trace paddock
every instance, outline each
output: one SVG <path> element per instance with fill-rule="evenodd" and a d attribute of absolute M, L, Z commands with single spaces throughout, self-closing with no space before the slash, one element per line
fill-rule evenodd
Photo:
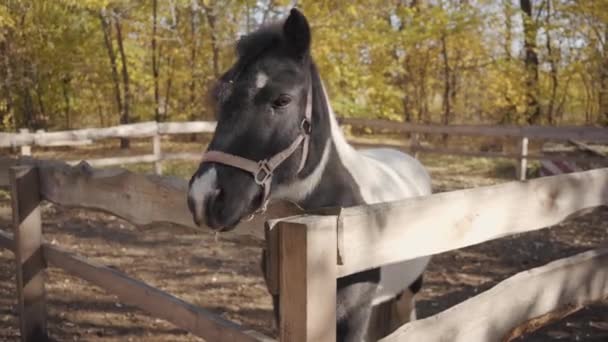
<path fill-rule="evenodd" d="M 523 235 L 519 234 L 515 237 L 508 237 L 504 239 L 493 241 L 472 247 L 465 248 L 455 252 L 443 254 L 439 254 L 433 264 L 429 273 L 429 280 L 427 280 L 427 288 L 422 295 L 422 302 L 420 303 L 421 311 L 421 316 L 428 316 L 439 312 L 467 298 L 471 297 L 477 292 L 486 290 L 499 281 L 504 279 L 518 272 L 534 267 L 541 267 L 548 262 L 556 259 L 570 256 L 599 246 L 601 242 L 605 237 L 607 227 L 605 226 L 608 221 L 605 209 L 597 209 L 593 214 L 589 214 L 581 218 L 572 218 L 563 223 L 561 227 L 529 233 Z M 127 213 L 128 209 L 136 207 L 136 205 L 128 206 L 115 200 L 109 207 L 99 208 L 109 212 L 114 212 L 136 224 L 132 226 L 122 220 L 114 219 L 107 215 L 95 214 L 92 216 L 97 223 L 92 225 L 87 225 L 87 220 L 89 220 L 89 214 L 83 214 L 82 209 L 67 209 L 60 207 L 49 207 L 44 210 L 48 211 L 55 211 L 55 215 L 59 214 L 60 217 L 67 214 L 68 218 L 65 222 L 59 218 L 55 218 L 54 228 L 52 228 L 56 232 L 47 237 L 47 232 L 45 228 L 44 234 L 47 240 L 51 241 L 51 245 L 47 248 L 50 252 L 44 252 L 45 256 L 51 267 L 55 263 L 65 263 L 67 254 L 63 253 L 60 248 L 71 248 L 65 231 L 70 231 L 81 237 L 77 239 L 73 238 L 72 242 L 91 239 L 92 231 L 97 233 L 93 240 L 99 242 L 105 235 L 110 236 L 104 228 L 97 226 L 98 224 L 113 229 L 111 230 L 119 236 L 121 231 L 123 234 L 123 240 L 131 240 L 131 248 L 137 249 L 137 241 L 142 239 L 142 236 L 147 236 L 149 232 L 155 235 L 164 235 L 164 243 L 168 245 L 172 243 L 168 241 L 173 239 L 173 235 L 180 236 L 176 239 L 182 243 L 185 236 L 189 242 L 180 246 L 187 249 L 196 248 L 196 244 L 192 241 L 202 242 L 204 246 L 208 247 L 204 253 L 211 253 L 207 257 L 205 264 L 208 265 L 214 262 L 218 263 L 222 263 L 220 256 L 225 252 L 221 250 L 232 244 L 232 249 L 235 254 L 229 260 L 238 264 L 236 269 L 245 270 L 251 273 L 249 277 L 236 276 L 231 285 L 238 290 L 228 290 L 232 293 L 225 296 L 226 298 L 239 292 L 239 281 L 243 285 L 243 280 L 246 280 L 245 284 L 250 284 L 248 289 L 242 291 L 250 292 L 250 298 L 259 297 L 265 297 L 265 290 L 263 281 L 257 269 L 258 265 L 259 249 L 263 244 L 258 240 L 243 236 L 226 236 L 219 237 L 220 242 L 215 242 L 212 236 L 203 238 L 199 235 L 190 235 L 192 234 L 183 230 L 186 228 L 178 228 L 173 225 L 162 227 L 158 227 L 154 224 L 147 228 L 142 228 L 142 226 L 155 222 L 155 220 L 160 221 L 159 217 L 153 218 L 142 219 L 140 214 Z M 332 258 L 331 254 L 324 256 L 323 263 L 334 266 L 327 269 L 334 269 L 334 276 L 337 274 L 344 274 L 353 270 L 362 268 L 369 267 L 368 262 L 384 262 L 397 260 L 399 258 L 410 258 L 416 255 L 410 253 L 417 253 L 420 255 L 445 252 L 455 248 L 467 246 L 471 244 L 485 241 L 485 239 L 489 239 L 507 235 L 514 233 L 520 233 L 526 230 L 543 228 L 546 225 L 551 225 L 560 223 L 563 219 L 584 209 L 589 209 L 606 203 L 607 199 L 607 170 L 598 170 L 580 174 L 559 176 L 560 178 L 553 178 L 552 180 L 542 179 L 542 183 L 517 183 L 505 184 L 506 188 L 494 189 L 481 187 L 473 190 L 457 192 L 449 194 L 452 198 L 472 198 L 484 203 L 488 202 L 481 200 L 479 196 L 485 193 L 486 195 L 494 193 L 510 193 L 505 190 L 516 191 L 522 190 L 521 184 L 539 184 L 538 188 L 542 196 L 543 189 L 549 191 L 544 194 L 553 194 L 556 188 L 556 184 L 567 184 L 572 181 L 575 184 L 580 185 L 589 190 L 584 192 L 584 195 L 567 189 L 559 192 L 559 196 L 555 198 L 566 199 L 567 206 L 563 207 L 559 205 L 547 212 L 543 212 L 542 202 L 547 198 L 540 197 L 541 206 L 538 211 L 529 211 L 519 219 L 517 229 L 505 224 L 501 227 L 505 229 L 502 234 L 496 235 L 493 229 L 489 229 L 489 235 L 485 235 L 480 238 L 478 234 L 472 234 L 476 238 L 469 239 L 461 237 L 460 244 L 453 245 L 447 244 L 440 248 L 435 244 L 427 243 L 421 244 L 419 240 L 412 240 L 418 243 L 413 243 L 409 246 L 426 246 L 419 250 L 402 248 L 410 252 L 404 254 L 375 256 L 366 260 L 357 260 L 357 254 L 362 254 L 359 252 L 351 254 L 347 254 L 353 244 L 344 242 L 351 239 L 356 246 L 357 241 L 362 241 L 361 237 L 349 237 L 345 240 L 336 240 L 333 245 L 337 252 Z M 193 285 L 189 282 L 196 282 L 198 287 L 204 287 L 201 291 L 205 291 L 205 284 L 213 284 L 219 281 L 226 281 L 221 277 L 225 276 L 226 271 L 223 271 L 223 265 L 215 267 L 216 274 L 214 279 L 214 275 L 201 275 L 200 273 L 205 271 L 204 269 L 196 271 L 192 269 L 196 262 L 190 261 L 187 269 L 185 278 L 180 278 L 182 282 L 187 284 L 181 284 L 180 289 L 176 291 L 176 284 L 164 278 L 171 278 L 170 274 L 164 277 L 154 276 L 152 275 L 160 269 L 164 271 L 168 268 L 174 275 L 181 274 L 185 274 L 179 272 L 179 262 L 175 262 L 165 265 L 161 263 L 161 267 L 153 267 L 159 263 L 150 262 L 143 270 L 138 267 L 139 262 L 149 258 L 148 254 L 141 252 L 137 253 L 131 252 L 133 266 L 127 261 L 117 262 L 121 254 L 120 250 L 116 250 L 117 246 L 113 243 L 106 242 L 109 250 L 116 249 L 108 256 L 108 248 L 99 247 L 95 248 L 95 244 L 84 242 L 82 247 L 74 249 L 80 254 L 84 254 L 88 257 L 90 252 L 95 251 L 93 257 L 100 258 L 102 264 L 114 265 L 105 271 L 112 273 L 115 268 L 134 271 L 135 276 L 147 282 L 150 280 L 155 286 L 172 293 L 179 292 L 181 298 L 189 298 L 194 299 L 197 303 L 196 307 L 212 307 L 214 312 L 224 312 L 225 318 L 235 320 L 239 323 L 243 323 L 244 326 L 251 327 L 271 337 L 277 332 L 269 327 L 271 315 L 268 298 L 263 299 L 256 304 L 250 302 L 246 304 L 261 307 L 261 312 L 255 312 L 255 310 L 251 310 L 252 316 L 261 316 L 265 319 L 248 319 L 247 310 L 241 310 L 241 307 L 236 304 L 238 301 L 230 301 L 231 303 L 227 305 L 219 300 L 206 298 L 196 298 L 197 296 L 192 294 L 192 288 L 187 285 Z M 123 176 L 129 173 L 120 172 L 98 171 L 92 170 L 86 167 L 80 167 L 72 170 L 78 170 L 84 172 L 84 174 L 91 173 L 96 175 L 84 178 L 99 182 L 96 189 L 101 189 L 106 191 L 106 203 L 108 198 L 112 198 L 116 199 L 116 196 L 112 197 L 112 193 L 117 193 L 119 188 L 112 188 L 112 182 L 106 180 L 110 179 L 105 177 L 116 177 L 122 175 L 123 179 L 118 184 L 130 184 L 130 191 L 125 192 L 131 195 L 127 197 L 131 200 L 140 203 L 150 203 L 142 200 L 141 194 L 148 194 L 155 193 L 149 189 L 141 188 L 142 185 L 147 183 L 137 175 Z M 605 287 L 605 274 L 601 272 L 594 272 L 593 276 L 585 272 L 580 279 L 588 279 L 583 276 L 591 277 L 592 282 L 585 284 L 566 282 L 560 282 L 558 285 L 567 283 L 574 290 L 564 292 L 564 304 L 576 304 L 573 306 L 565 306 L 570 312 L 582 304 L 595 301 L 606 296 Z M 603 263 L 605 258 L 605 252 L 601 252 L 596 254 L 586 254 L 554 264 L 550 267 L 541 269 L 538 271 L 531 272 L 532 276 L 528 273 L 522 275 L 518 275 L 519 278 L 513 278 L 506 281 L 506 283 L 501 283 L 502 288 L 513 289 L 518 287 L 508 286 L 515 281 L 523 280 L 530 284 L 530 279 L 536 277 L 540 274 L 541 278 L 545 274 L 554 274 L 553 271 L 556 270 L 558 279 L 561 279 L 559 272 L 567 267 L 573 268 L 574 270 L 583 269 L 590 263 L 596 266 L 596 262 Z M 62 304 L 58 307 L 67 308 L 74 305 L 69 303 L 65 300 L 61 301 L 61 295 L 66 295 L 70 292 L 64 287 L 63 292 L 56 293 L 61 287 L 50 286 L 51 282 L 49 285 L 49 295 L 53 293 L 53 288 L 56 292 L 55 297 L 49 296 L 50 300 L 47 306 L 51 313 L 49 316 L 49 330 L 53 337 L 53 329 L 61 334 L 61 330 L 70 330 L 73 332 L 78 330 L 78 324 L 74 324 L 74 326 L 66 328 L 57 323 L 62 322 L 66 323 L 71 321 L 60 317 L 69 315 L 69 310 L 60 310 L 57 308 L 53 308 L 53 303 Z M 43 198 L 68 206 L 96 206 L 86 202 L 87 197 L 71 197 L 69 188 L 73 190 L 72 195 L 78 192 L 70 187 L 65 187 L 65 183 L 59 183 L 64 186 L 61 191 L 47 191 L 53 187 L 47 187 L 45 194 L 43 190 Z M 175 329 L 170 326 L 142 316 L 141 318 L 136 318 L 135 321 L 145 322 L 155 324 L 161 327 L 159 332 L 155 334 L 153 329 L 151 336 L 142 331 L 140 331 L 143 336 L 129 336 L 129 338 L 143 338 L 143 340 L 153 340 L 158 337 L 161 341 L 164 334 L 174 334 L 185 340 L 190 340 L 195 338 L 190 335 L 186 335 L 181 332 L 175 332 Z M 584 315 L 583 320 L 579 316 L 578 320 L 582 322 L 587 322 L 588 326 L 584 326 L 583 333 L 588 329 L 595 330 L 592 338 L 605 336 L 605 326 L 601 318 L 589 319 L 598 313 L 593 310 L 584 309 L 577 315 Z M 404 207 L 394 208 L 394 213 L 385 217 L 389 220 L 390 217 L 397 215 L 405 215 L 404 210 L 407 212 L 407 207 L 414 207 L 409 210 L 416 209 L 415 205 L 422 205 L 422 208 L 431 208 L 434 210 L 444 210 L 447 202 L 440 197 L 434 196 L 433 199 L 429 198 L 428 203 L 422 204 L 418 204 L 414 201 Z M 108 324 L 104 325 L 101 324 L 92 326 L 93 333 L 97 338 L 112 339 L 120 339 L 126 336 L 120 334 L 120 328 L 113 327 Z M 439 316 L 434 316 L 429 320 L 436 321 L 436 325 L 431 329 L 438 332 L 437 327 L 454 327 L 453 316 L 462 316 L 462 314 L 458 314 L 458 306 L 451 311 L 447 311 Z M 160 212 L 156 213 L 167 221 L 180 224 L 184 226 L 188 226 L 192 224 L 188 222 L 189 216 L 184 214 L 185 208 L 168 208 L 167 211 L 175 214 L 168 219 L 166 214 L 162 216 Z M 326 230 L 334 232 L 332 235 L 337 238 L 341 235 L 334 233 L 340 229 L 340 225 L 335 226 L 336 219 L 332 218 L 336 216 L 325 216 L 319 217 L 319 221 L 326 227 L 322 229 L 318 228 L 312 230 L 319 232 Z M 124 309 L 123 303 L 119 305 L 120 301 L 110 300 L 105 303 L 109 305 L 98 305 L 105 310 L 102 311 L 109 311 L 118 316 L 125 315 L 128 310 Z M 531 310 L 529 312 L 525 312 L 517 317 L 513 318 L 515 325 L 507 327 L 507 332 L 504 331 L 505 327 L 501 329 L 496 329 L 504 334 L 510 333 L 510 329 L 514 329 L 517 325 L 537 316 L 528 317 L 524 315 L 532 313 L 538 314 L 539 312 Z M 165 185 L 171 187 L 176 185 L 179 190 L 179 181 L 149 177 L 145 179 L 152 181 L 152 185 L 156 181 L 162 181 Z M 491 289 L 489 293 L 497 306 L 499 302 L 509 306 L 512 297 L 506 296 L 506 298 L 496 295 L 492 295 Z M 416 331 L 420 332 L 424 331 L 424 324 L 429 325 L 428 320 L 423 320 L 411 325 L 408 331 Z M 518 208 L 517 205 L 522 205 L 527 203 L 520 199 L 527 198 L 526 194 L 530 195 L 530 193 L 518 193 L 524 197 L 513 197 L 520 202 L 512 205 L 514 205 L 510 212 L 517 212 Z M 503 270 L 499 271 L 489 271 L 486 266 L 492 262 L 500 264 L 505 263 Z M 279 217 L 286 216 L 291 208 L 277 207 L 274 216 Z M 548 312 L 558 308 L 553 306 L 558 302 L 550 301 L 544 306 L 539 308 L 540 311 Z M 259 227 L 248 231 L 252 234 L 260 234 L 263 221 L 253 222 L 252 227 Z M 446 264 L 445 261 L 449 261 L 451 258 L 459 258 L 463 260 L 448 262 L 447 264 L 453 267 L 452 272 L 440 271 L 442 266 Z M 158 206 L 167 203 L 176 203 L 180 201 L 177 198 L 173 201 L 168 200 L 173 192 L 165 192 L 169 197 L 162 197 L 163 202 L 154 204 Z M 475 300 L 480 301 L 484 297 L 476 297 L 462 304 L 469 308 L 476 308 L 475 304 Z M 216 287 L 210 286 L 212 288 L 211 292 L 201 297 L 214 297 L 213 291 L 222 292 L 223 290 L 220 286 Z M 443 229 L 449 232 L 450 226 L 447 224 L 453 221 L 444 221 L 445 225 L 440 225 L 436 227 L 437 231 Z M 46 164 L 38 164 L 38 168 L 47 168 L 48 172 L 53 172 L 54 168 L 60 166 L 43 166 Z M 466 233 L 467 224 L 472 224 L 475 220 L 471 219 L 469 223 L 462 221 L 460 226 Z M 180 326 L 179 324 L 186 324 L 185 321 L 177 319 L 178 326 L 192 331 L 191 326 Z M 41 184 L 48 184 L 49 180 L 61 179 L 60 174 L 52 177 L 48 177 L 46 183 L 44 180 Z M 560 317 L 564 312 L 562 311 L 552 317 L 545 317 L 546 320 L 553 320 Z M 497 322 L 504 321 L 511 322 L 501 317 L 493 317 L 489 319 Z M 279 240 L 273 239 L 273 234 L 268 234 L 267 239 L 270 243 L 275 243 Z M 152 312 L 156 316 L 159 312 L 166 315 L 169 310 L 161 310 L 157 309 Z M 558 241 L 563 245 L 560 248 L 556 248 L 548 242 L 556 242 Z M 235 329 L 247 336 L 251 331 L 248 329 L 243 330 Z M 69 177 L 65 178 L 67 183 L 76 178 L 73 173 Z M 171 252 L 164 252 L 165 259 L 172 259 Z M 269 245 L 274 247 L 268 249 L 275 252 L 282 250 L 274 245 Z M 309 222 L 317 222 L 308 217 L 306 223 L 313 227 L 313 223 Z M 160 247 L 154 243 L 147 247 L 153 250 Z M 249 253 L 249 260 L 244 264 L 234 260 L 241 260 L 246 259 Z M 441 285 L 441 277 L 446 277 L 448 285 L 445 284 Z M 288 289 L 293 290 L 289 283 L 283 285 L 282 289 Z M 303 313 L 295 310 L 289 314 L 298 316 Z M 366 210 L 371 208 L 360 208 L 363 216 L 367 215 Z M 528 254 L 526 255 L 511 255 L 511 250 L 517 250 L 517 254 Z M 195 273 L 192 280 L 187 277 L 188 272 Z M 284 279 L 279 277 L 274 277 L 275 285 L 277 280 L 283 279 L 287 283 L 289 279 Z M 363 244 L 359 243 L 359 248 L 372 248 Z M 320 324 L 314 324 L 311 329 L 319 329 Z M 80 184 L 81 188 L 77 191 L 83 191 L 83 183 L 76 182 L 75 184 Z M 27 161 L 23 164 L 35 164 L 38 162 L 32 161 Z M 483 215 L 484 211 L 480 209 L 475 215 Z M 471 260 L 477 268 L 482 268 L 475 271 L 471 264 Z M 554 289 L 559 293 L 563 288 L 559 286 Z M 353 215 L 339 216 L 340 217 L 358 217 L 350 212 Z M 77 224 L 67 224 L 76 218 Z M 516 266 L 509 263 L 521 263 L 525 260 L 525 263 Z M 592 285 L 593 291 L 588 291 L 587 285 Z M 295 334 L 306 334 L 301 330 L 297 330 Z M 256 338 L 264 338 L 255 333 L 251 333 Z M 319 283 L 312 281 L 312 286 L 320 286 Z M 294 306 L 296 308 L 306 308 L 306 305 Z M 79 321 L 76 317 L 72 317 L 72 322 Z M 320 238 L 321 240 L 326 242 L 332 239 Z M 381 238 L 373 243 L 383 243 Z M 284 334 L 290 332 L 285 332 L 285 326 L 280 332 Z M 417 238 L 424 240 L 425 237 L 421 235 Z M 124 234 L 130 235 L 130 238 L 124 238 Z M 577 224 L 584 226 L 582 227 L 572 227 Z M 115 260 L 112 262 L 104 262 L 104 260 Z M 350 222 L 349 228 L 356 223 Z M 435 245 L 434 249 L 425 249 Z M 10 262 L 12 256 L 5 259 Z M 564 332 L 558 329 L 563 334 L 567 334 L 570 332 Z M 411 228 L 413 232 L 420 229 Z M 323 291 L 315 291 L 314 293 L 323 293 Z M 309 300 L 320 300 L 315 298 L 309 298 Z M 231 324 L 225 323 L 230 328 L 232 328 Z M 65 166 L 61 166 L 61 170 L 65 170 Z M 155 212 L 150 210 L 148 206 L 147 212 Z M 537 320 L 532 326 L 539 324 Z M 443 190 L 453 190 L 445 187 Z M 551 233 L 555 230 L 561 233 Z M 525 276 L 533 277 L 527 280 Z M 245 298 L 240 297 L 243 302 L 245 302 Z M 454 334 L 454 329 L 448 332 Z M 572 319 L 577 320 L 576 314 Z M 56 273 L 50 273 L 58 275 L 56 271 L 50 271 Z M 57 310 L 55 314 L 53 316 L 53 310 Z M 51 195 L 58 196 L 53 199 Z M 537 203 L 533 201 L 526 204 Z M 249 278 L 254 278 L 257 280 L 253 281 Z M 424 217 L 419 221 L 424 222 Z M 328 221 L 334 222 L 327 225 Z M 549 196 L 549 202 L 551 202 L 551 196 Z M 389 209 L 391 205 L 385 205 Z M 227 284 L 221 287 L 229 287 Z M 294 289 L 299 292 L 302 289 Z M 452 325 L 450 325 L 450 319 L 452 319 Z M 577 205 L 571 206 L 572 202 Z M 117 238 L 115 242 L 122 239 Z M 11 315 L 12 319 L 14 320 L 14 315 Z M 499 210 L 493 213 L 500 213 Z M 244 245 L 247 248 L 240 248 Z M 546 251 L 548 250 L 555 249 L 554 251 Z M 505 254 L 507 254 L 506 261 L 505 261 Z M 185 202 L 181 204 L 185 207 Z M 467 210 L 472 209 L 467 206 Z M 426 216 L 431 217 L 431 213 Z M 47 238 L 53 236 L 51 240 Z M 178 254 L 183 256 L 188 254 Z M 533 291 L 529 293 L 533 296 Z M 309 340 L 314 340 L 309 336 Z M 417 237 L 414 233 L 413 238 Z M 580 293 L 584 293 L 583 295 L 579 296 Z M 133 260 L 139 260 L 137 263 Z M 272 286 L 273 279 L 270 282 Z M 434 300 L 440 298 L 443 300 Z M 545 333 L 549 334 L 551 330 Z M 302 328 L 301 324 L 298 329 Z M 563 203 L 559 201 L 555 203 Z M 180 233 L 172 233 L 177 231 Z M 577 200 L 572 200 L 573 197 Z M 288 242 L 283 241 L 283 244 Z M 75 268 L 72 268 L 73 273 Z M 445 288 L 441 289 L 442 285 Z M 166 319 L 168 317 L 161 317 Z M 535 220 L 532 224 L 532 220 Z M 5 258 L 3 253 L 3 259 Z"/>

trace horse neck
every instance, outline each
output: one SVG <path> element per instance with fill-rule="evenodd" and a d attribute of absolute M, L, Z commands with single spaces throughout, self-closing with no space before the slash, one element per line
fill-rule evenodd
<path fill-rule="evenodd" d="M 309 210 L 322 207 L 343 206 L 350 206 L 363 203 L 359 188 L 348 169 L 348 167 L 364 161 L 356 150 L 348 144 L 339 126 L 330 104 L 328 97 L 322 82 L 317 74 L 314 89 L 313 104 L 313 135 L 311 141 L 311 152 L 308 163 L 299 179 L 290 184 L 278 187 L 273 197 L 294 201 L 304 208 Z"/>

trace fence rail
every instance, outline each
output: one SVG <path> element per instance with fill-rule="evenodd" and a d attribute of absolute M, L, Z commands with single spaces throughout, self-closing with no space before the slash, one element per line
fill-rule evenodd
<path fill-rule="evenodd" d="M 608 168 L 532 180 L 444 193 L 394 202 L 345 208 L 326 208 L 314 213 L 305 213 L 295 205 L 286 202 L 272 203 L 267 214 L 244 223 L 230 234 L 246 234 L 266 238 L 266 280 L 271 293 L 278 295 L 281 304 L 280 339 L 286 341 L 335 342 L 336 278 L 386 264 L 443 252 L 507 236 L 550 226 L 599 206 L 608 205 Z M 94 169 L 86 163 L 70 166 L 62 162 L 44 161 L 29 158 L 13 159 L 0 158 L 0 185 L 12 185 L 14 235 L 0 234 L 0 246 L 7 246 L 14 251 L 18 261 L 17 276 L 22 335 L 34 340 L 36 329 L 45 329 L 44 283 L 38 275 L 44 272 L 45 262 L 49 261 L 93 282 L 152 313 L 210 340 L 264 340 L 268 338 L 223 320 L 135 280 L 65 252 L 42 241 L 39 202 L 45 200 L 64 206 L 101 210 L 140 225 L 168 222 L 195 228 L 185 201 L 187 185 L 184 180 L 168 177 L 138 175 L 121 169 Z M 607 251 L 599 250 L 558 261 L 509 278 L 492 289 L 444 312 L 426 319 L 406 324 L 384 340 L 395 341 L 411 336 L 430 341 L 442 340 L 445 336 L 458 337 L 457 341 L 492 340 L 509 333 L 514 326 L 564 306 L 569 310 L 608 295 Z M 31 171 L 21 174 L 14 167 L 20 165 Z M 522 300 L 514 302 L 512 293 L 522 294 Z M 538 300 L 532 307 L 523 304 Z M 132 295 L 133 291 L 141 291 L 145 294 Z M 574 273 L 579 278 L 565 277 Z"/>
<path fill-rule="evenodd" d="M 17 290 L 19 301 L 20 329 L 23 341 L 42 341 L 46 333 L 46 307 L 44 281 L 44 274 L 47 264 L 61 268 L 118 296 L 121 301 L 134 305 L 155 316 L 166 320 L 198 336 L 211 341 L 273 341 L 268 337 L 231 322 L 112 269 L 75 255 L 43 241 L 40 213 L 40 203 L 45 200 L 64 206 L 100 210 L 123 218 L 136 225 L 146 225 L 163 222 L 168 222 L 195 228 L 187 208 L 185 197 L 187 184 L 184 180 L 167 177 L 138 175 L 122 169 L 95 170 L 85 163 L 72 167 L 62 162 L 39 160 L 28 158 L 16 159 L 0 158 L 0 175 L 7 175 L 11 189 L 13 213 L 13 235 L 0 230 L 0 247 L 13 251 L 17 260 Z M 244 222 L 232 235 L 249 234 L 263 237 L 263 222 L 273 216 L 280 217 L 302 212 L 297 206 L 284 202 L 271 204 L 266 216 L 261 216 L 250 222 Z"/>
<path fill-rule="evenodd" d="M 570 257 L 557 260 L 540 267 L 521 272 L 501 282 L 489 290 L 431 317 L 409 323 L 380 341 L 385 342 L 414 341 L 445 341 L 458 342 L 481 341 L 508 341 L 520 336 L 523 332 L 531 330 L 558 320 L 592 302 L 605 299 L 608 295 L 608 250 L 600 249 L 586 252 Z"/>
<path fill-rule="evenodd" d="M 590 126 L 584 127 L 577 126 L 563 127 L 529 126 L 452 125 L 431 125 L 393 122 L 384 120 L 368 119 L 342 118 L 339 123 L 346 125 L 389 130 L 395 132 L 413 133 L 408 145 L 398 144 L 390 144 L 384 145 L 362 141 L 356 138 L 349 139 L 356 147 L 383 146 L 407 150 L 415 155 L 419 153 L 432 153 L 491 158 L 515 159 L 517 163 L 518 179 L 525 180 L 528 159 L 574 162 L 589 161 L 592 157 L 583 158 L 568 156 L 559 156 L 548 154 L 532 155 L 528 153 L 528 139 L 544 139 L 570 142 L 579 146 L 581 141 L 608 143 L 608 129 Z M 153 149 L 151 154 L 135 156 L 95 159 L 87 160 L 92 166 L 99 167 L 138 163 L 154 163 L 156 174 L 162 174 L 162 161 L 180 159 L 197 160 L 201 156 L 195 153 L 176 153 L 168 154 L 162 152 L 160 136 L 172 134 L 214 133 L 216 122 L 193 121 L 191 122 L 146 122 L 102 128 L 93 128 L 68 131 L 31 133 L 24 130 L 20 133 L 0 133 L 0 147 L 21 147 L 22 155 L 31 155 L 31 146 L 74 146 L 91 143 L 95 140 L 113 138 L 134 138 L 151 137 L 153 141 Z M 436 147 L 429 148 L 419 144 L 417 135 L 423 133 L 494 137 L 511 137 L 519 139 L 518 153 L 509 153 L 486 151 L 475 151 Z M 605 156 L 595 153 L 595 160 L 606 160 Z M 76 164 L 80 161 L 69 161 L 70 164 Z"/>
<path fill-rule="evenodd" d="M 577 140 L 587 141 L 601 143 L 608 143 L 608 131 L 605 127 L 585 126 L 562 126 L 558 127 L 540 126 L 473 125 L 444 125 L 422 124 L 406 123 L 375 119 L 342 118 L 338 121 L 344 125 L 349 125 L 366 127 L 380 129 L 385 129 L 399 132 L 458 135 L 473 136 L 500 137 L 515 137 L 520 138 L 556 140 L 560 141 Z"/>
<path fill-rule="evenodd" d="M 448 251 L 511 235 L 548 227 L 597 207 L 608 205 L 608 168 L 519 182 L 443 193 L 401 201 L 339 209 L 328 209 L 321 215 L 304 215 L 271 221 L 267 226 L 266 241 L 267 283 L 271 292 L 283 297 L 287 288 L 290 298 L 300 298 L 297 307 L 286 316 L 304 322 L 312 321 L 314 313 L 320 313 L 321 317 L 331 315 L 336 298 L 333 290 L 318 284 L 332 284 L 337 278 L 375 267 Z M 425 324 L 414 322 L 399 328 L 387 341 L 410 341 L 401 336 L 413 336 L 411 340 L 437 341 L 452 340 L 452 336 L 463 336 L 456 341 L 494 341 L 509 328 L 568 304 L 581 305 L 586 302 L 605 298 L 608 294 L 608 270 L 592 273 L 592 265 L 605 266 L 606 252 L 598 252 L 575 259 L 551 264 L 499 285 L 484 297 L 474 297 L 454 314 L 440 314 L 427 319 Z M 280 328 L 303 337 L 305 341 L 332 341 L 319 336 L 333 336 L 335 327 L 327 319 L 323 318 L 314 325 L 294 327 L 288 323 Z M 514 295 L 503 295 L 518 291 L 514 284 L 523 283 L 527 286 L 522 294 L 528 300 L 539 299 L 538 305 L 529 310 L 521 306 L 522 301 L 513 301 Z M 565 284 L 542 284 L 561 278 Z M 568 273 L 581 275 L 581 279 L 565 277 Z M 310 247 L 310 242 L 318 242 L 323 248 Z M 294 269 L 300 270 L 297 277 L 292 273 Z M 538 295 L 543 291 L 548 291 L 546 297 Z M 491 335 L 493 325 L 499 327 Z M 442 327 L 443 321 L 450 329 Z M 509 315 L 503 318 L 498 313 Z"/>

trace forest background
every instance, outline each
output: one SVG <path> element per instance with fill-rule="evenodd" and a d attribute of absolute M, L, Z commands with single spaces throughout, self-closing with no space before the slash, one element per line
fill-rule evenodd
<path fill-rule="evenodd" d="M 339 116 L 377 118 L 422 123 L 585 125 L 608 125 L 608 0 L 501 0 L 405 0 L 337 1 L 297 1 L 297 5 L 308 16 L 313 32 L 313 55 L 328 89 L 335 110 Z M 0 131 L 14 131 L 20 128 L 55 130 L 102 126 L 151 120 L 164 121 L 213 120 L 213 114 L 206 104 L 206 94 L 216 78 L 234 62 L 234 43 L 241 36 L 265 23 L 283 18 L 296 2 L 280 0 L 134 0 L 1 0 L 0 5 Z"/>

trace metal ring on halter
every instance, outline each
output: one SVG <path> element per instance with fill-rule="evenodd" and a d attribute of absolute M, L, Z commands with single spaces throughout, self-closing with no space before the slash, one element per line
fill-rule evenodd
<path fill-rule="evenodd" d="M 266 186 L 267 181 L 271 178 L 273 174 L 269 167 L 268 162 L 267 160 L 262 160 L 258 162 L 258 164 L 259 168 L 257 172 L 254 176 L 254 179 L 257 184 L 262 186 Z M 263 177 L 258 177 L 263 173 Z"/>
<path fill-rule="evenodd" d="M 301 123 L 300 127 L 302 131 L 305 135 L 310 135 L 312 132 L 312 125 L 309 119 L 308 118 L 304 118 Z"/>

